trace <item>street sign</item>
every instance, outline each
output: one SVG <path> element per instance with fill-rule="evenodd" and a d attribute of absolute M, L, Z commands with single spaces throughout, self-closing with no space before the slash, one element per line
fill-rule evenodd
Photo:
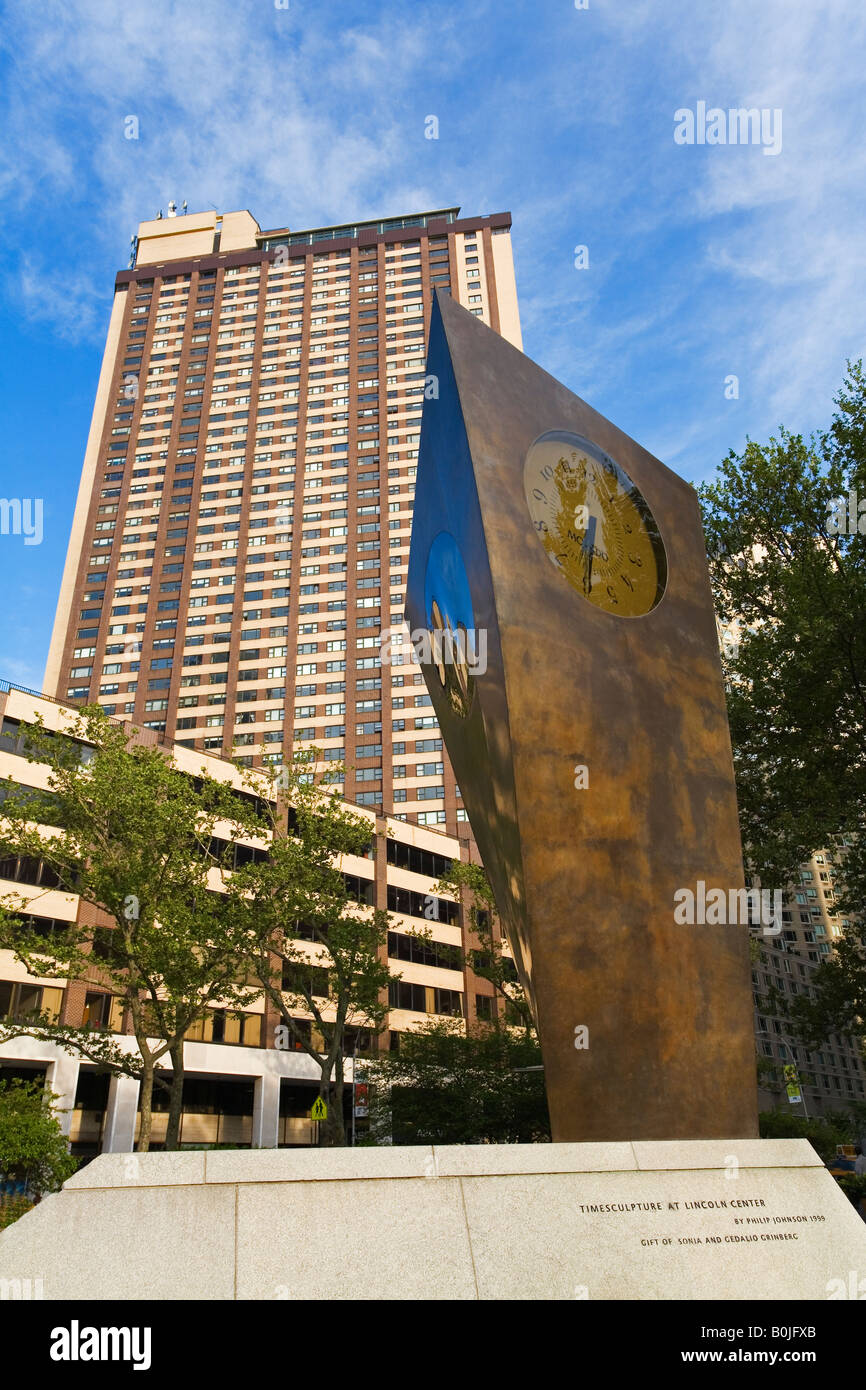
<path fill-rule="evenodd" d="M 311 1114 L 311 1118 L 316 1121 L 326 1120 L 328 1112 L 327 1105 L 320 1095 L 313 1104 Z"/>
<path fill-rule="evenodd" d="M 354 1113 L 356 1118 L 367 1118 L 369 1114 L 369 1092 L 367 1083 L 356 1083 L 355 1090 L 355 1102 Z"/>
<path fill-rule="evenodd" d="M 800 1088 L 798 1075 L 796 1066 L 790 1065 L 785 1065 L 784 1072 L 786 1084 L 786 1089 L 789 1102 L 793 1104 L 802 1103 L 802 1096 Z"/>

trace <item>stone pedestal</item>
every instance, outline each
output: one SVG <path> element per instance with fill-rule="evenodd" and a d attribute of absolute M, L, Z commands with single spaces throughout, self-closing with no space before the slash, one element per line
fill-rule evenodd
<path fill-rule="evenodd" d="M 0 1236 L 0 1291 L 28 1281 L 48 1299 L 407 1299 L 750 1300 L 866 1298 L 866 1227 L 806 1140 L 725 1140 L 316 1150 L 254 1150 L 102 1155 Z"/>

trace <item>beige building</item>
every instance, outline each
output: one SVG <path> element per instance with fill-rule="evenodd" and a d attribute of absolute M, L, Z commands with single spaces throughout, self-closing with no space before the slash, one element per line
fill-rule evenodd
<path fill-rule="evenodd" d="M 466 1021 L 495 1008 L 492 987 L 464 965 L 460 950 L 468 931 L 467 912 L 452 894 L 435 894 L 435 883 L 453 859 L 469 853 L 468 842 L 359 807 L 358 814 L 369 821 L 374 852 L 368 857 L 346 857 L 341 865 L 360 903 L 389 910 L 388 954 L 394 975 L 387 1026 L 378 1046 L 397 1047 L 401 1033 L 437 1016 Z M 263 1146 L 315 1144 L 319 1135 L 309 1113 L 318 1090 L 318 1069 L 307 1053 L 280 1048 L 279 1017 L 260 998 L 243 1011 L 216 1010 L 188 1035 L 181 1142 Z M 55 1045 L 21 1037 L 0 1043 L 0 1076 L 44 1074 L 65 1112 L 62 1122 L 76 1153 L 131 1150 L 137 1124 L 138 1081 L 123 1077 L 110 1079 Z M 121 1035 L 121 1004 L 98 982 L 33 978 L 9 951 L 0 951 L 0 1017 L 18 1018 L 43 1010 L 76 1027 L 88 1022 L 116 1036 L 121 1045 L 134 1051 L 134 1039 Z M 70 708 L 3 683 L 0 693 L 0 778 L 25 786 L 46 788 L 48 769 L 25 760 L 22 727 L 40 713 L 47 728 L 60 732 L 69 727 Z M 77 896 L 58 891 L 44 862 L 9 858 L 0 861 L 0 897 L 26 897 L 31 915 L 45 922 L 91 921 Z M 177 767 L 193 776 L 205 765 L 220 780 L 242 785 L 236 766 L 177 744 L 170 749 Z M 153 1136 L 158 1148 L 168 1115 L 156 1109 Z M 138 741 L 157 742 L 157 732 L 133 731 Z M 419 927 L 429 934 L 429 942 L 417 939 Z"/>

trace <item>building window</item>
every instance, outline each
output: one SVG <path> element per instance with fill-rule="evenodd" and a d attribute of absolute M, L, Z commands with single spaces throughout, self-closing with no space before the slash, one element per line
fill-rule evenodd
<path fill-rule="evenodd" d="M 26 982 L 12 982 L 0 980 L 0 1018 L 23 1020 L 29 1016 L 44 1013 L 55 1023 L 59 1017 L 64 991 L 58 988 L 44 987 Z"/>

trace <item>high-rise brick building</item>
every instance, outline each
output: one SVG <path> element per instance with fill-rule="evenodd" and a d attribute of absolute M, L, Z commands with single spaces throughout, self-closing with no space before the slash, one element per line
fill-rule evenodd
<path fill-rule="evenodd" d="M 315 741 L 329 761 L 347 763 L 346 797 L 454 833 L 465 814 L 418 667 L 379 664 L 381 631 L 401 623 L 425 374 L 425 334 L 434 286 L 447 291 L 519 347 L 521 342 L 508 213 L 469 218 L 449 208 L 412 216 L 304 231 L 262 231 L 248 212 L 171 216 L 140 224 L 133 268 L 119 273 L 44 685 L 45 692 L 70 703 L 91 701 L 183 744 L 249 763 L 282 762 L 294 741 Z"/>

